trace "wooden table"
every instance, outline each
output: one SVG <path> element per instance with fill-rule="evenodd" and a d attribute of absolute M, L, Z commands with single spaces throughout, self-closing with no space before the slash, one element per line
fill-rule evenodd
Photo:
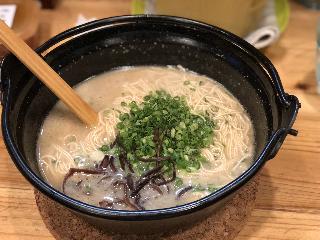
<path fill-rule="evenodd" d="M 241 232 L 237 240 L 320 240 L 320 101 L 320 95 L 316 95 L 315 86 L 316 23 L 320 13 L 306 9 L 291 1 L 292 10 L 288 28 L 277 43 L 265 50 L 266 55 L 272 60 L 280 74 L 286 91 L 299 97 L 302 107 L 294 127 L 299 130 L 299 137 L 293 137 L 289 136 L 275 159 L 267 163 L 262 172 L 261 189 L 258 195 L 256 207 L 247 225 Z M 0 143 L 0 239 L 8 240 L 13 239 L 53 239 L 43 223 L 36 207 L 33 194 L 33 189 L 15 168 L 8 155 L 1 138 Z M 128 0 L 96 1 L 96 6 L 90 1 L 81 1 L 69 0 L 63 2 L 59 9 L 54 11 L 46 10 L 41 13 L 40 42 L 41 42 L 73 25 L 79 12 L 83 12 L 85 17 L 103 17 L 130 13 L 130 5 Z"/>

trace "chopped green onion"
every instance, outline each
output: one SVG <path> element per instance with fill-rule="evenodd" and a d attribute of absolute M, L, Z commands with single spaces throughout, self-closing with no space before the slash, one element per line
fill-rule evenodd
<path fill-rule="evenodd" d="M 106 145 L 102 145 L 99 149 L 100 151 L 106 154 L 110 151 L 110 146 Z"/>
<path fill-rule="evenodd" d="M 183 184 L 183 180 L 181 178 L 177 177 L 175 181 L 174 185 L 176 188 L 180 188 Z"/>
<path fill-rule="evenodd" d="M 128 103 L 129 113 L 121 113 L 119 117 L 120 121 L 117 125 L 119 133 L 119 140 L 125 151 L 129 154 L 128 160 L 135 164 L 138 158 L 145 157 L 154 157 L 158 150 L 156 149 L 161 149 L 160 156 L 170 156 L 176 163 L 178 169 L 183 169 L 190 172 L 197 171 L 200 167 L 200 161 L 202 161 L 201 153 L 201 149 L 208 146 L 212 140 L 214 124 L 206 115 L 197 114 L 193 114 L 189 106 L 187 105 L 186 98 L 182 96 L 172 96 L 162 89 L 145 96 L 143 102 L 139 104 L 134 101 Z M 171 163 L 167 161 L 164 163 L 167 168 L 171 168 Z M 158 148 L 158 142 L 161 142 L 162 146 Z M 146 165 L 151 164 L 143 163 Z"/>
<path fill-rule="evenodd" d="M 184 81 L 184 85 L 189 85 L 190 83 L 190 81 Z"/>

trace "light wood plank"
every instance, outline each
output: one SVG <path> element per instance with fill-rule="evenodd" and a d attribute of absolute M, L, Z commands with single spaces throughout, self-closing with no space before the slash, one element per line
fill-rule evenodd
<path fill-rule="evenodd" d="M 318 240 L 320 235 L 320 106 L 320 96 L 315 93 L 315 53 L 316 21 L 320 16 L 320 12 L 307 10 L 293 1 L 291 3 L 292 11 L 288 28 L 277 43 L 265 50 L 264 53 L 272 60 L 279 72 L 285 88 L 287 92 L 297 95 L 302 103 L 302 108 L 294 127 L 299 130 L 299 137 L 288 136 L 282 148 L 275 159 L 268 162 L 262 171 L 261 186 L 258 194 L 256 207 L 249 221 L 236 240 Z M 34 201 L 32 188 L 16 169 L 6 153 L 4 144 L 0 140 L 0 239 L 53 239 L 41 220 Z M 41 42 L 73 25 L 79 13 L 84 13 L 86 17 L 104 17 L 129 13 L 130 9 L 129 1 L 125 0 L 116 1 L 97 1 L 93 2 L 86 0 L 79 2 L 75 0 L 64 1 L 59 7 L 59 11 L 46 10 L 41 12 L 40 38 Z M 98 2 L 98 8 L 94 7 L 96 2 Z"/>
<path fill-rule="evenodd" d="M 0 187 L 0 239 L 53 239 L 43 223 L 35 204 L 34 196 L 32 187 L 29 186 L 29 189 L 10 188 L 10 186 L 7 188 Z"/>
<path fill-rule="evenodd" d="M 249 221 L 244 228 L 240 233 L 236 240 L 319 240 L 320 224 L 319 226 L 320 219 L 320 215 L 318 214 L 299 213 L 293 212 L 288 212 L 273 210 L 275 211 L 263 210 L 258 209 L 253 211 L 252 215 Z"/>

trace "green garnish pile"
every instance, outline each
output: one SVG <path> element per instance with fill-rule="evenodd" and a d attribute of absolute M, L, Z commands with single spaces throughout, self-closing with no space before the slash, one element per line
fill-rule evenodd
<path fill-rule="evenodd" d="M 197 115 L 192 113 L 184 97 L 176 96 L 172 96 L 164 91 L 155 91 L 144 97 L 144 101 L 140 105 L 134 101 L 127 103 L 124 102 L 120 105 L 128 107 L 128 113 L 120 113 L 120 121 L 117 125 L 119 141 L 126 152 L 127 158 L 138 171 L 142 164 L 138 160 L 139 158 L 162 157 L 169 157 L 175 162 L 177 169 L 184 170 L 190 172 L 200 169 L 200 162 L 205 160 L 201 155 L 201 149 L 206 147 L 211 143 L 214 128 L 214 124 L 207 116 Z M 166 162 L 168 168 L 170 168 L 170 163 Z"/>

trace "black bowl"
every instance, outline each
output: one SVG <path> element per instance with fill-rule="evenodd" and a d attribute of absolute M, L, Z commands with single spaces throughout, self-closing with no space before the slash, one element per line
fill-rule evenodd
<path fill-rule="evenodd" d="M 72 210 L 98 226 L 116 231 L 124 232 L 147 233 L 167 230 L 178 227 L 190 225 L 212 213 L 253 177 L 269 158 L 274 157 L 288 133 L 293 135 L 297 132 L 291 128 L 300 106 L 297 97 L 284 93 L 278 74 L 270 61 L 251 45 L 233 34 L 212 26 L 186 19 L 164 16 L 122 16 L 95 21 L 69 30 L 54 37 L 37 49 L 38 53 L 44 55 L 44 59 L 72 86 L 94 75 L 123 66 L 157 65 L 155 66 L 178 65 L 212 78 L 221 83 L 238 98 L 250 115 L 254 125 L 256 137 L 256 155 L 252 166 L 238 178 L 216 192 L 202 199 L 185 205 L 164 209 L 144 211 L 126 211 L 110 210 L 92 206 L 73 199 L 54 189 L 44 181 L 39 172 L 36 157 L 36 144 L 39 130 L 46 116 L 58 99 L 22 65 L 13 55 L 9 55 L 3 60 L 1 68 L 1 81 L 3 112 L 2 117 L 2 128 L 4 140 L 9 153 L 16 166 L 32 185 L 49 197 Z"/>

